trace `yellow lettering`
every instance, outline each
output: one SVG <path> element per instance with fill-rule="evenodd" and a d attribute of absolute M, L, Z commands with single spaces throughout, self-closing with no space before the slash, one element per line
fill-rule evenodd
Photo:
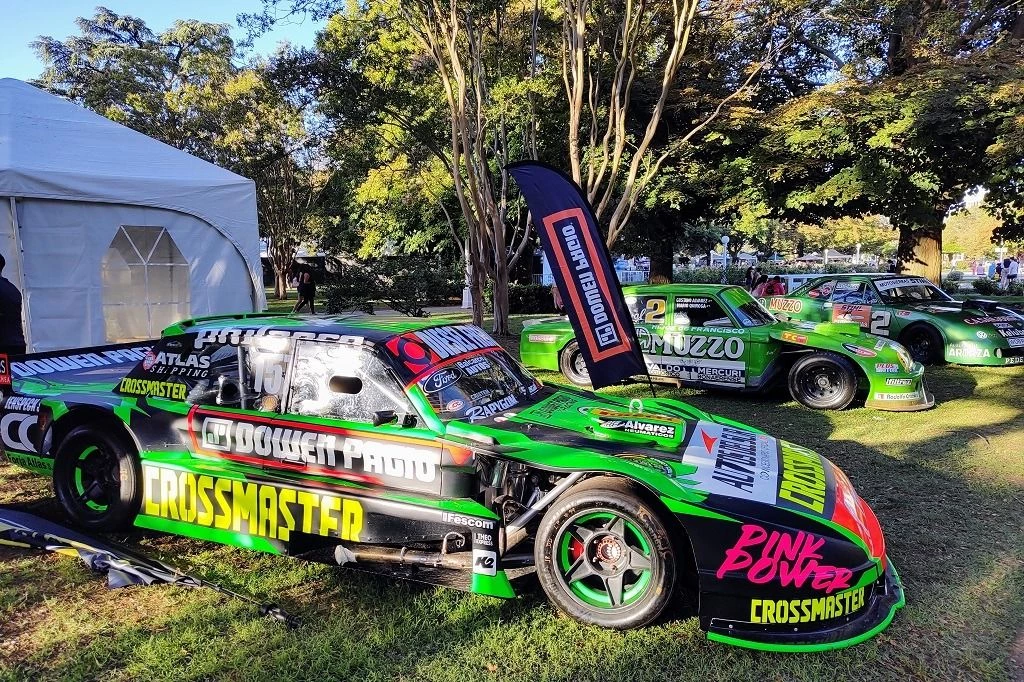
<path fill-rule="evenodd" d="M 258 490 L 256 484 L 234 481 L 232 491 L 232 527 L 235 532 L 241 532 L 241 524 L 244 519 L 246 523 L 246 532 L 253 535 L 256 531 L 257 509 L 257 494 Z"/>
<path fill-rule="evenodd" d="M 762 623 L 758 609 L 762 603 L 762 600 L 758 599 L 751 599 L 751 611 L 750 622 L 755 623 Z"/>
<path fill-rule="evenodd" d="M 160 505 L 162 517 L 176 520 L 180 520 L 177 507 L 178 503 L 178 482 L 174 471 L 167 469 L 161 469 L 161 498 Z"/>
<path fill-rule="evenodd" d="M 775 601 L 765 601 L 763 604 L 763 623 L 775 623 Z"/>
<path fill-rule="evenodd" d="M 302 532 L 312 534 L 312 521 L 315 507 L 318 506 L 319 499 L 319 495 L 303 491 L 298 491 L 297 497 L 298 503 L 303 507 L 302 520 Z"/>
<path fill-rule="evenodd" d="M 213 490 L 214 480 L 209 476 L 200 476 L 197 481 L 196 485 L 198 498 L 202 509 L 197 511 L 196 523 L 203 526 L 211 526 L 213 521 L 214 511 L 209 492 Z"/>
<path fill-rule="evenodd" d="M 329 536 L 332 530 L 337 533 L 339 529 L 337 518 L 331 515 L 331 511 L 340 511 L 341 505 L 341 501 L 338 497 L 324 495 L 321 499 L 320 512 L 320 521 L 318 534 L 324 536 Z"/>
<path fill-rule="evenodd" d="M 183 472 L 179 477 L 179 492 L 181 501 L 180 508 L 181 520 L 186 522 L 191 523 L 195 520 L 197 513 L 197 500 L 195 476 L 191 473 Z"/>
<path fill-rule="evenodd" d="M 343 499 L 341 538 L 348 541 L 359 542 L 359 538 L 363 525 L 363 510 L 360 502 L 353 500 Z"/>
<path fill-rule="evenodd" d="M 277 538 L 277 489 L 272 486 L 260 486 L 259 491 L 259 520 L 257 526 L 257 534 L 267 537 Z"/>
<path fill-rule="evenodd" d="M 279 491 L 278 496 L 279 509 L 282 516 L 282 521 L 279 525 L 278 534 L 280 540 L 285 541 L 289 540 L 290 532 L 295 529 L 295 520 L 289 505 L 296 503 L 296 490 L 288 488 L 284 488 Z"/>
<path fill-rule="evenodd" d="M 224 530 L 228 529 L 231 525 L 232 514 L 231 509 L 231 505 L 224 493 L 230 492 L 232 487 L 232 481 L 229 479 L 223 479 L 217 478 L 214 487 L 215 497 L 218 509 L 214 520 L 214 524 L 216 528 Z"/>
<path fill-rule="evenodd" d="M 154 498 L 154 495 L 159 487 L 160 469 L 149 466 L 144 466 L 144 492 L 145 514 L 152 516 L 162 516 L 160 506 Z"/>

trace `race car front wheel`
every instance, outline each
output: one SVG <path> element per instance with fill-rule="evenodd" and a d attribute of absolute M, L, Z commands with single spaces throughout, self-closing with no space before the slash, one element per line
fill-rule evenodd
<path fill-rule="evenodd" d="M 671 601 L 676 579 L 676 564 L 668 529 L 658 514 L 625 483 L 612 478 L 598 478 L 583 482 L 554 503 L 542 519 L 535 543 L 535 560 L 539 581 L 548 597 L 560 611 L 582 622 L 617 629 L 638 627 L 654 621 Z"/>
<path fill-rule="evenodd" d="M 933 327 L 927 324 L 918 324 L 907 329 L 899 336 L 899 341 L 908 351 L 914 360 L 925 365 L 940 363 L 944 357 L 944 344 L 941 334 Z"/>
<path fill-rule="evenodd" d="M 139 477 L 135 451 L 123 436 L 89 427 L 78 427 L 70 432 L 60 446 L 55 458 L 53 477 L 55 493 L 64 510 L 77 524 L 90 530 L 109 531 L 121 530 L 131 525 L 139 509 L 141 492 L 138 485 Z"/>
<path fill-rule="evenodd" d="M 791 396 L 798 402 L 811 409 L 838 410 L 846 408 L 855 398 L 858 384 L 856 371 L 847 359 L 837 354 L 829 352 L 816 352 L 802 357 L 794 364 L 789 373 L 788 383 Z"/>
<path fill-rule="evenodd" d="M 578 386 L 590 386 L 590 381 L 589 372 L 585 363 L 577 341 L 571 341 L 563 350 L 559 359 L 559 366 L 562 373 L 574 384 Z"/>

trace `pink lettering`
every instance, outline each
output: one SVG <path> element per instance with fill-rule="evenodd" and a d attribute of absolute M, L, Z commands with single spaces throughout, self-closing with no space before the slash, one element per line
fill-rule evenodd
<path fill-rule="evenodd" d="M 740 536 L 732 548 L 725 551 L 725 558 L 715 574 L 720 579 L 730 572 L 746 570 L 746 579 L 753 584 L 764 584 L 777 579 L 783 587 L 802 588 L 810 579 L 810 588 L 817 590 L 824 590 L 826 594 L 849 587 L 853 573 L 850 569 L 819 563 L 823 557 L 820 551 L 825 544 L 825 538 L 801 531 L 793 534 L 777 531 L 768 532 L 759 525 L 746 524 L 741 527 Z"/>
<path fill-rule="evenodd" d="M 726 551 L 725 559 L 717 572 L 717 576 L 720 580 L 728 571 L 743 569 L 751 565 L 753 559 L 750 553 L 745 551 L 744 547 L 759 545 L 767 536 L 767 532 L 761 527 L 750 524 L 744 524 L 741 529 L 741 535 L 733 547 Z"/>

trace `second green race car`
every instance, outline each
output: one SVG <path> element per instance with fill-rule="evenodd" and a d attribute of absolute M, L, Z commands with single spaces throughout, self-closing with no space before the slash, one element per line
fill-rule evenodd
<path fill-rule="evenodd" d="M 828 321 L 854 321 L 871 334 L 897 339 L 917 361 L 930 365 L 944 361 L 955 364 L 1000 366 L 1024 364 L 1024 315 L 987 300 L 957 301 L 924 278 L 889 274 L 827 275 L 809 282 L 789 295 L 769 298 L 764 302 L 776 315 L 813 322 Z"/>
<path fill-rule="evenodd" d="M 922 368 L 900 344 L 861 332 L 854 323 L 787 323 L 777 319 L 745 290 L 735 286 L 678 284 L 674 285 L 642 285 L 623 287 L 651 379 L 694 386 L 765 392 L 779 381 L 786 381 L 793 399 L 812 409 L 842 409 L 850 405 L 860 392 L 866 391 L 865 405 L 876 409 L 906 411 L 931 408 L 935 400 L 925 389 Z M 585 386 L 590 378 L 570 325 L 565 317 L 528 322 L 521 336 L 521 358 L 526 365 L 562 372 L 573 383 Z"/>

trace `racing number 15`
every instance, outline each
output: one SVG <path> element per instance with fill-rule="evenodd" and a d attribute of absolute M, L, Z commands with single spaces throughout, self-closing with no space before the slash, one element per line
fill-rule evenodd
<path fill-rule="evenodd" d="M 873 311 L 871 314 L 871 319 L 869 332 L 874 335 L 889 336 L 889 327 L 891 320 L 891 313 L 887 311 Z"/>

